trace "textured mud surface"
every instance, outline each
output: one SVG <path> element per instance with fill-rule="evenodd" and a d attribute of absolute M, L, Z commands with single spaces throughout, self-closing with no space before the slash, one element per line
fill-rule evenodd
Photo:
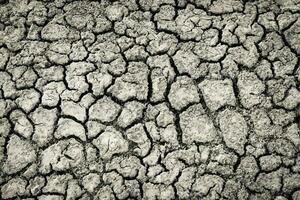
<path fill-rule="evenodd" d="M 300 0 L 267 0 L 255 1 L 221 0 L 150 0 L 86 1 L 57 0 L 53 1 L 0 0 L 0 11 L 0 199 L 76 200 L 104 199 L 177 199 L 300 200 L 300 135 L 299 131 L 300 107 Z"/>

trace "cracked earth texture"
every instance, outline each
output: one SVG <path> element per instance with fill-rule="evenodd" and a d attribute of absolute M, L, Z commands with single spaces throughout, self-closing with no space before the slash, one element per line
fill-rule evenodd
<path fill-rule="evenodd" d="M 25 0 L 0 0 L 0 199 L 53 200 L 88 200 L 139 199 L 152 200 L 156 199 L 253 200 L 300 200 L 300 0 L 140 0 L 92 1 L 52 0 L 37 1 Z"/>

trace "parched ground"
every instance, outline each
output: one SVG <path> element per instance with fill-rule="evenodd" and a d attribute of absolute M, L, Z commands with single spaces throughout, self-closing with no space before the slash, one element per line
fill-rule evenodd
<path fill-rule="evenodd" d="M 300 0 L 118 0 L 87 1 L 53 0 L 35 1 L 27 0 L 0 0 L 0 199 L 77 200 L 143 199 L 148 200 L 162 199 L 245 200 L 300 200 L 300 4 Z"/>

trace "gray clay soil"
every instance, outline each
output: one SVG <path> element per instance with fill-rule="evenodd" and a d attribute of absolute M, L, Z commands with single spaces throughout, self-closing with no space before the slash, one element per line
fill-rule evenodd
<path fill-rule="evenodd" d="M 138 199 L 153 200 L 157 199 L 250 200 L 300 200 L 300 38 L 300 0 L 111 0 L 93 1 L 51 0 L 36 1 L 26 0 L 0 0 L 0 199 L 53 200 L 89 200 Z"/>

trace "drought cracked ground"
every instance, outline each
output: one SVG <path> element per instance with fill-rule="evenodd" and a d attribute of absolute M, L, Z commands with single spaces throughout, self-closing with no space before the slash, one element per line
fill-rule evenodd
<path fill-rule="evenodd" d="M 0 199 L 76 200 L 147 199 L 262 200 L 300 200 L 300 135 L 299 131 L 300 107 L 300 0 L 266 0 L 256 1 L 222 0 L 144 0 L 94 1 L 50 0 L 40 1 L 18 0 L 1 0 L 0 13 Z"/>

